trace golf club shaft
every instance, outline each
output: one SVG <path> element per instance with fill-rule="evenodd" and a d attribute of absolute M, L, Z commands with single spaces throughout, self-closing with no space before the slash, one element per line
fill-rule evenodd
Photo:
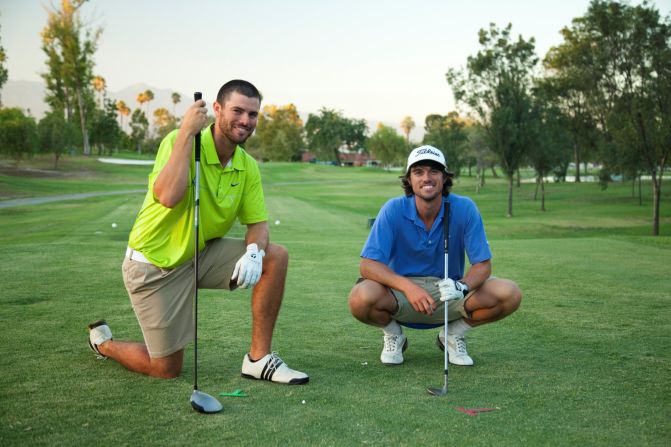
<path fill-rule="evenodd" d="M 446 197 L 444 208 L 444 279 L 448 279 L 449 275 L 448 269 L 449 263 L 449 230 L 450 208 L 450 204 Z M 448 386 L 449 358 L 447 345 L 448 331 L 448 300 L 444 304 L 444 328 L 445 332 L 444 355 L 444 386 L 445 392 L 447 392 Z"/>
<path fill-rule="evenodd" d="M 198 352 L 197 343 L 198 313 L 198 264 L 199 252 L 198 248 L 199 240 L 199 184 L 201 137 L 200 130 L 195 136 L 195 172 L 194 195 L 194 227 L 195 237 L 194 276 L 194 390 L 198 390 L 198 368 L 197 357 Z M 202 92 L 194 92 L 194 102 L 202 99 Z"/>

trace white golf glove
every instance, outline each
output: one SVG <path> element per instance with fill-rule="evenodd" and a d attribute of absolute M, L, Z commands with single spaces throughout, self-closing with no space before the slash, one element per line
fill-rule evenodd
<path fill-rule="evenodd" d="M 440 296 L 440 300 L 444 302 L 447 301 L 462 299 L 468 294 L 469 290 L 468 286 L 464 282 L 460 281 L 455 281 L 449 278 L 440 281 L 436 283 L 439 287 L 441 298 Z"/>
<path fill-rule="evenodd" d="M 252 287 L 256 285 L 260 278 L 262 273 L 262 260 L 266 253 L 262 250 L 259 250 L 256 243 L 252 243 L 247 246 L 247 252 L 237 261 L 232 275 L 231 280 L 235 280 L 237 277 L 237 285 L 242 288 Z"/>

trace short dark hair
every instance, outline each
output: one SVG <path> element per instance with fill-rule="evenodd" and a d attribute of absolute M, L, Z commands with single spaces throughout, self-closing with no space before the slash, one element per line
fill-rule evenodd
<path fill-rule="evenodd" d="M 441 170 L 445 180 L 443 187 L 442 194 L 444 196 L 448 196 L 453 185 L 453 173 L 449 172 L 440 164 L 433 161 L 428 160 L 418 162 L 412 165 L 428 166 Z M 406 196 L 410 196 L 414 194 L 412 188 L 409 178 L 411 174 L 412 167 L 404 174 L 398 178 L 401 180 L 402 187 Z"/>
<path fill-rule="evenodd" d="M 236 79 L 226 82 L 220 89 L 217 95 L 217 102 L 222 105 L 230 96 L 234 91 L 250 98 L 258 98 L 260 103 L 262 100 L 262 96 L 258 89 L 248 81 Z"/>

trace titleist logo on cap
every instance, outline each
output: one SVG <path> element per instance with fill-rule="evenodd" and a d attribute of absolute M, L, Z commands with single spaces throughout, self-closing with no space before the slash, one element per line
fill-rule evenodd
<path fill-rule="evenodd" d="M 415 158 L 420 155 L 425 154 L 429 154 L 433 155 L 437 157 L 441 157 L 442 155 L 435 151 L 430 148 L 423 148 L 418 150 L 417 150 L 415 154 Z"/>

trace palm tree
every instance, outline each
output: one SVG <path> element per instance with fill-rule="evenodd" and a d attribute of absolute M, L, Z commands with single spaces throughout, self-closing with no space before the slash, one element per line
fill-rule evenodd
<path fill-rule="evenodd" d="M 151 102 L 154 98 L 154 94 L 151 90 L 147 89 L 144 93 L 147 105 L 147 111 L 146 109 L 147 116 L 150 116 L 149 102 Z"/>
<path fill-rule="evenodd" d="M 116 108 L 119 115 L 120 122 L 120 126 L 123 130 L 123 117 L 129 115 L 131 110 L 130 109 L 123 100 L 118 100 L 116 104 Z"/>
<path fill-rule="evenodd" d="M 181 96 L 179 93 L 175 92 L 173 92 L 171 98 L 172 96 L 173 110 L 173 115 L 177 116 L 176 115 L 176 106 L 180 101 L 181 103 Z"/>
<path fill-rule="evenodd" d="M 405 136 L 406 141 L 406 145 L 409 145 L 409 135 L 411 131 L 415 126 L 415 123 L 412 118 L 413 117 L 407 116 L 406 117 L 405 116 L 400 124 L 401 129 L 402 129 Z"/>
<path fill-rule="evenodd" d="M 98 107 L 102 109 L 103 96 L 106 86 L 106 81 L 104 77 L 98 75 L 94 77 L 91 81 L 94 89 L 97 93 L 98 99 Z"/>
<path fill-rule="evenodd" d="M 146 96 L 146 92 L 142 92 L 137 95 L 136 100 L 140 105 L 140 108 L 145 102 L 149 101 L 148 100 Z"/>
<path fill-rule="evenodd" d="M 151 116 L 150 111 L 149 103 L 154 99 L 154 94 L 152 90 L 147 89 L 144 93 L 146 100 L 147 105 L 146 110 L 146 114 L 148 120 L 150 116 Z M 148 131 L 150 135 L 152 132 L 152 127 L 150 123 Z"/>
<path fill-rule="evenodd" d="M 132 113 L 137 114 L 141 113 L 145 115 L 145 119 L 147 119 L 146 115 L 144 111 L 142 111 L 142 105 L 150 100 L 147 97 L 147 92 L 148 90 L 144 91 L 146 92 L 142 92 L 137 95 L 136 100 L 139 104 L 141 106 L 136 109 L 137 113 L 135 111 Z M 138 148 L 138 152 L 142 149 Z"/>

